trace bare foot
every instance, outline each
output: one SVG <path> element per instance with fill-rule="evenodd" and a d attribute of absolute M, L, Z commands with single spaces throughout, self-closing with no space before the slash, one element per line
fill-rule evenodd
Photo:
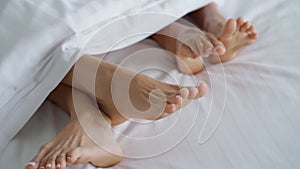
<path fill-rule="evenodd" d="M 219 12 L 216 3 L 210 3 L 210 4 L 191 13 L 190 15 L 199 27 L 203 28 L 205 31 L 213 33 L 224 45 L 226 49 L 225 54 L 216 55 L 212 55 L 209 60 L 213 63 L 217 63 L 224 62 L 228 61 L 234 58 L 239 50 L 244 47 L 254 42 L 258 37 L 257 33 L 254 32 L 254 27 L 250 23 L 246 22 L 241 18 L 238 18 L 236 21 L 232 19 L 226 20 Z"/>
<path fill-rule="evenodd" d="M 35 157 L 27 164 L 26 169 L 63 169 L 69 166 L 82 163 L 89 163 L 99 167 L 106 167 L 111 166 L 117 163 L 121 160 L 122 152 L 120 145 L 114 138 L 112 134 L 110 119 L 98 109 L 89 96 L 77 90 L 73 90 L 68 86 L 60 84 L 48 97 L 52 102 L 61 107 L 65 111 L 70 113 L 71 117 L 69 124 L 64 127 L 59 133 L 59 134 L 46 144 L 42 146 Z"/>
<path fill-rule="evenodd" d="M 79 121 L 72 121 L 54 138 L 48 143 L 41 147 L 38 153 L 31 161 L 26 167 L 26 169 L 63 169 L 68 166 L 83 163 L 90 163 L 98 167 L 108 167 L 113 165 L 117 163 L 121 160 L 120 154 L 122 153 L 119 143 L 116 142 L 111 134 L 110 127 L 106 127 L 106 126 L 97 122 L 95 118 L 90 118 L 84 122 L 81 120 L 81 125 Z M 86 123 L 84 125 L 85 129 L 89 127 L 94 128 L 93 135 L 93 140 L 86 134 L 82 127 L 82 123 Z M 101 146 L 105 147 L 105 151 L 102 147 Z"/>
<path fill-rule="evenodd" d="M 100 108 L 108 115 L 112 122 L 112 126 L 128 120 L 128 118 L 139 118 L 153 120 L 163 117 L 164 115 L 173 113 L 194 99 L 197 99 L 205 94 L 207 90 L 207 86 L 204 82 L 194 87 L 184 87 L 177 85 L 168 84 L 154 79 L 142 74 L 136 74 L 122 67 L 103 61 L 100 59 L 89 55 L 85 55 L 76 63 L 76 69 L 74 68 L 70 71 L 63 81 L 63 83 L 81 90 L 92 96 L 96 96 Z M 95 74 L 89 72 L 94 72 Z"/>
<path fill-rule="evenodd" d="M 254 31 L 254 26 L 249 23 L 244 21 L 241 17 L 236 20 L 232 19 L 229 19 L 226 23 L 220 36 L 219 39 L 224 45 L 226 49 L 226 50 L 225 54 L 219 56 L 214 56 L 210 57 L 210 61 L 213 63 L 225 62 L 231 60 L 236 57 L 238 51 L 242 48 L 253 43 L 258 37 L 257 33 L 255 32 Z"/>
<path fill-rule="evenodd" d="M 99 100 L 99 107 L 110 116 L 113 125 L 121 123 L 131 118 L 137 118 L 141 119 L 154 120 L 162 118 L 166 116 L 175 112 L 188 104 L 192 100 L 197 99 L 205 95 L 207 90 L 207 86 L 204 82 L 194 87 L 182 87 L 178 85 L 167 84 L 144 75 L 140 74 L 137 75 L 131 80 L 129 88 L 129 94 L 125 88 L 126 84 L 121 84 L 126 81 L 128 76 L 131 76 L 121 70 L 120 75 L 118 78 L 118 83 L 120 84 L 109 86 L 105 86 L 106 89 L 105 93 L 101 93 L 106 96 Z M 109 91 L 114 91 L 114 94 Z M 132 107 L 130 106 L 132 103 Z"/>
<path fill-rule="evenodd" d="M 213 55 L 224 54 L 225 49 L 222 43 L 211 33 L 206 32 L 199 29 L 183 25 L 175 22 L 151 37 L 163 47 L 163 48 L 172 53 L 176 56 L 177 65 L 179 70 L 183 73 L 190 74 L 194 74 L 199 72 L 203 70 L 204 66 L 203 62 L 202 57 L 208 57 L 209 55 Z"/>

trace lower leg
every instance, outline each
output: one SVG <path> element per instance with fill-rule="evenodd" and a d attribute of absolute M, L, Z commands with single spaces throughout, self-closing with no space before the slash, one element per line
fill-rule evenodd
<path fill-rule="evenodd" d="M 226 22 L 226 20 L 220 13 L 217 6 L 214 2 L 211 3 L 189 14 L 199 27 L 205 30 L 214 34 L 217 38 L 221 36 L 220 35 Z"/>
<path fill-rule="evenodd" d="M 96 102 L 92 102 L 94 101 L 87 95 L 81 92 L 76 89 L 72 89 L 71 87 L 66 85 L 62 83 L 61 83 L 49 94 L 48 99 L 69 114 L 71 118 L 71 121 L 76 120 L 79 118 L 87 116 L 95 116 L 101 114 L 105 118 L 106 122 L 110 124 L 111 120 L 109 119 L 105 113 L 96 110 L 98 106 Z M 83 114 L 86 112 L 91 112 L 89 113 Z M 80 106 L 78 105 L 81 104 Z"/>

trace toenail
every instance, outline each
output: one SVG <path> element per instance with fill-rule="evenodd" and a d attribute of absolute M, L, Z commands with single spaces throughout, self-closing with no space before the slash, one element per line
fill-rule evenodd
<path fill-rule="evenodd" d="M 181 97 L 180 95 L 176 95 L 176 97 L 177 99 Z"/>
<path fill-rule="evenodd" d="M 181 92 L 183 98 L 187 98 L 188 96 L 189 91 L 188 90 L 187 88 L 183 88 L 179 91 Z"/>
<path fill-rule="evenodd" d="M 215 49 L 216 49 L 217 53 L 222 54 L 224 54 L 226 52 L 226 48 L 225 50 L 224 46 L 220 45 L 217 45 Z"/>
<path fill-rule="evenodd" d="M 37 163 L 34 161 L 32 161 L 26 164 L 28 165 L 25 166 L 36 166 Z"/>
<path fill-rule="evenodd" d="M 58 163 L 56 166 L 56 168 L 60 168 L 62 166 Z"/>
<path fill-rule="evenodd" d="M 67 160 L 70 161 L 71 160 L 71 156 L 67 156 Z"/>
<path fill-rule="evenodd" d="M 49 162 L 46 166 L 46 168 L 51 168 L 51 164 Z"/>
<path fill-rule="evenodd" d="M 44 168 L 46 167 L 42 166 L 38 169 L 46 169 Z"/>

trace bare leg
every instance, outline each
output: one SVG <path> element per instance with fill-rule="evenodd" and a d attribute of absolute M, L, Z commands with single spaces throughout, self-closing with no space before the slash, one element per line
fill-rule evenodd
<path fill-rule="evenodd" d="M 210 59 L 212 63 L 226 62 L 234 58 L 239 50 L 244 47 L 254 42 L 258 37 L 257 33 L 254 31 L 254 27 L 249 23 L 244 21 L 243 18 L 239 18 L 236 20 L 231 19 L 227 20 L 220 14 L 215 3 L 210 3 L 210 4 L 196 11 L 191 13 L 190 15 L 198 25 L 200 27 L 207 31 L 213 33 L 224 45 L 227 51 L 222 55 L 218 56 L 214 55 Z"/>
<path fill-rule="evenodd" d="M 67 85 L 72 86 L 92 96 L 95 96 L 102 110 L 110 117 L 113 125 L 124 122 L 129 118 L 141 118 L 153 120 L 174 112 L 186 104 L 192 99 L 196 99 L 202 96 L 206 93 L 207 87 L 205 83 L 202 83 L 195 87 L 182 87 L 175 85 L 167 84 L 151 78 L 142 74 L 138 74 L 134 76 L 134 73 L 126 69 L 113 64 L 111 64 L 95 57 L 86 55 L 79 60 L 76 65 L 67 75 L 62 82 Z M 143 111 L 147 111 L 151 107 L 164 107 L 163 112 L 151 111 L 146 114 L 138 114 L 137 111 L 131 109 L 130 104 L 132 104 L 136 110 Z M 118 67 L 119 72 L 117 80 L 117 84 L 112 82 L 115 73 Z M 130 80 L 129 90 L 126 87 L 126 83 Z M 126 98 L 117 102 L 113 99 L 118 99 L 121 98 Z M 114 93 L 117 89 L 120 93 Z M 113 94 L 117 94 L 117 97 L 113 97 Z M 120 86 L 116 88 L 112 88 L 117 85 Z M 124 117 L 124 113 L 126 113 L 126 117 Z M 127 95 L 129 100 L 126 99 Z"/>
<path fill-rule="evenodd" d="M 102 114 L 104 118 L 99 118 L 101 113 L 88 96 L 76 90 L 72 93 L 72 89 L 66 85 L 60 84 L 48 97 L 50 100 L 62 108 L 65 112 L 70 112 L 71 120 L 59 134 L 46 144 L 42 146 L 37 154 L 32 160 L 30 164 L 26 166 L 26 169 L 63 169 L 71 165 L 89 162 L 98 167 L 107 167 L 118 163 L 121 159 L 122 152 L 120 146 L 113 137 L 109 118 L 103 113 Z M 79 104 L 75 109 L 74 104 Z M 92 135 L 92 140 L 88 135 Z M 88 130 L 88 134 L 84 132 Z M 105 150 L 101 147 L 105 147 Z M 73 97 L 76 101 L 74 102 Z"/>
<path fill-rule="evenodd" d="M 214 34 L 217 38 L 219 38 L 224 27 L 226 22 L 226 19 L 220 14 L 216 4 L 215 3 L 211 3 L 189 14 L 193 19 L 198 26 L 200 28 Z"/>

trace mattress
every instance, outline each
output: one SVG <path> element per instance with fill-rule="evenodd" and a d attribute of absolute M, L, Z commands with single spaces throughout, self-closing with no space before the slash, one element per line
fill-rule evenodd
<path fill-rule="evenodd" d="M 126 122 L 114 127 L 114 135 L 121 144 L 126 156 L 122 162 L 110 168 L 116 169 L 121 168 L 142 168 L 151 169 L 155 168 L 178 169 L 184 168 L 199 169 L 283 169 L 300 169 L 300 115 L 298 107 L 300 103 L 300 73 L 299 24 L 300 15 L 298 11 L 300 2 L 296 0 L 253 0 L 246 2 L 234 0 L 228 1 L 220 7 L 221 13 L 228 18 L 242 16 L 255 25 L 260 37 L 255 43 L 241 50 L 235 60 L 222 64 L 212 65 L 207 62 L 205 71 L 193 76 L 185 75 L 178 72 L 173 56 L 164 51 L 152 40 L 146 39 L 128 47 L 110 53 L 106 56 L 99 55 L 95 57 L 102 57 L 106 60 L 126 67 L 134 71 L 145 69 L 144 73 L 154 78 L 171 83 L 178 82 L 183 85 L 194 85 L 198 82 L 203 81 L 208 82 L 209 90 L 206 96 L 192 103 L 181 110 L 164 119 L 153 122 L 142 123 Z M 39 147 L 51 139 L 68 121 L 68 116 L 59 108 L 46 100 L 17 135 L 10 142 L 5 148 L 0 158 L 1 169 L 8 168 L 17 169 L 22 168 L 35 154 Z M 69 167 L 75 169 L 93 169 L 93 165 L 87 164 Z M 150 58 L 144 55 L 150 49 L 154 56 Z M 145 138 L 157 138 L 147 142 L 138 142 Z M 133 139 L 125 139 L 124 135 L 128 137 Z"/>

